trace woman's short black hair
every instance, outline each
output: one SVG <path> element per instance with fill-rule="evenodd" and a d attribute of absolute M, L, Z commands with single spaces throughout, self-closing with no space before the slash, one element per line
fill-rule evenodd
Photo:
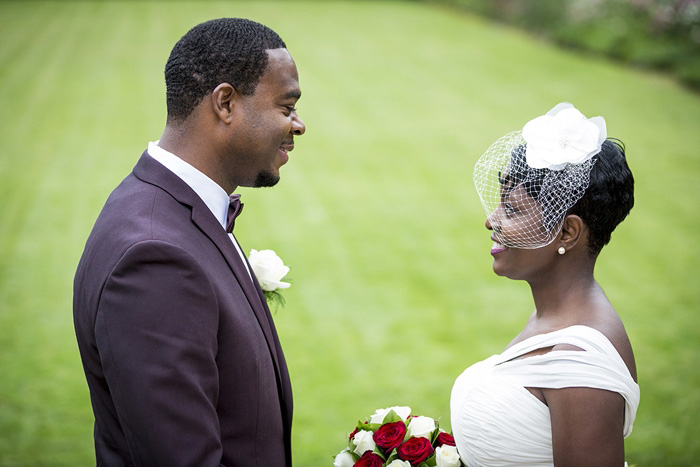
<path fill-rule="evenodd" d="M 620 140 L 610 139 L 604 141 L 600 152 L 595 156 L 596 161 L 592 168 L 590 175 L 590 181 L 583 197 L 567 213 L 578 215 L 582 219 L 589 229 L 588 242 L 588 250 L 595 257 L 610 240 L 612 233 L 619 223 L 623 221 L 631 210 L 634 204 L 634 179 L 631 171 L 627 163 L 624 144 Z"/>
<path fill-rule="evenodd" d="M 204 97 L 210 93 L 221 83 L 230 83 L 240 94 L 249 95 L 254 93 L 256 87 L 266 68 L 268 62 L 267 49 L 286 48 L 284 41 L 271 29 L 254 21 L 240 18 L 221 18 L 199 24 L 186 33 L 174 46 L 165 67 L 168 121 L 182 121 L 188 116 Z"/>
<path fill-rule="evenodd" d="M 545 212 L 542 222 L 545 229 L 550 231 L 560 225 L 565 215 L 572 214 L 578 215 L 588 227 L 589 231 L 587 248 L 594 258 L 610 240 L 612 233 L 619 223 L 625 219 L 634 205 L 634 179 L 626 160 L 624 144 L 617 139 L 608 139 L 603 142 L 601 151 L 594 157 L 595 161 L 590 172 L 590 181 L 582 197 L 563 215 L 556 212 Z M 511 160 L 507 174 L 499 174 L 502 196 L 517 186 L 522 186 L 530 197 L 541 202 L 541 196 L 552 196 L 552 192 L 542 192 L 543 180 L 549 175 L 554 175 L 549 185 L 556 185 L 557 176 L 548 169 L 537 169 L 529 167 L 525 161 L 525 145 L 519 145 L 513 149 L 510 155 Z"/>

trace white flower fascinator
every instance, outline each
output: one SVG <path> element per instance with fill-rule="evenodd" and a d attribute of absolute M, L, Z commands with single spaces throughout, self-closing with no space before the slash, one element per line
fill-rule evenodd
<path fill-rule="evenodd" d="M 599 116 L 588 119 L 570 103 L 564 102 L 557 105 L 544 115 L 531 120 L 523 127 L 522 134 L 523 138 L 527 144 L 526 153 L 526 160 L 529 166 L 535 168 L 547 168 L 553 170 L 562 170 L 568 163 L 577 164 L 588 160 L 600 151 L 603 143 L 607 137 L 606 123 L 604 118 Z"/>
<path fill-rule="evenodd" d="M 496 242 L 506 247 L 531 249 L 545 246 L 552 242 L 560 231 L 565 214 L 584 195 L 589 183 L 591 170 L 607 136 L 606 124 L 603 117 L 587 118 L 571 104 L 565 102 L 559 104 L 547 113 L 528 122 L 521 131 L 509 133 L 492 144 L 476 163 L 474 170 L 474 183 L 491 225 Z"/>

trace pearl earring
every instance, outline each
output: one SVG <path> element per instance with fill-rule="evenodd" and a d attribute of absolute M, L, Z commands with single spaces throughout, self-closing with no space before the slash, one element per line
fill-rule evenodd
<path fill-rule="evenodd" d="M 558 250 L 557 249 L 559 255 L 564 255 L 566 251 L 566 249 L 562 246 L 563 247 L 559 247 Z"/>

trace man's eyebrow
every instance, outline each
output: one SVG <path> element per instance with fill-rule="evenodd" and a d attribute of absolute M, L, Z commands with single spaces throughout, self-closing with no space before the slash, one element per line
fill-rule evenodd
<path fill-rule="evenodd" d="M 293 98 L 299 99 L 301 96 L 301 91 L 297 90 L 292 90 L 294 91 L 290 91 L 281 96 L 282 99 Z"/>

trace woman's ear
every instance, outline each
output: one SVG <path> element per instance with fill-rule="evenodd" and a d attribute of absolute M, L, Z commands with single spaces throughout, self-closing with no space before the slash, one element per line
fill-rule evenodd
<path fill-rule="evenodd" d="M 227 83 L 221 83 L 213 90 L 210 96 L 212 109 L 219 119 L 225 123 L 230 123 L 233 119 L 235 102 L 237 95 L 235 88 L 231 85 Z"/>
<path fill-rule="evenodd" d="M 587 239 L 587 227 L 579 216 L 574 214 L 570 214 L 565 217 L 560 235 L 560 242 L 567 252 L 572 249 L 577 245 L 582 244 L 585 246 Z"/>

